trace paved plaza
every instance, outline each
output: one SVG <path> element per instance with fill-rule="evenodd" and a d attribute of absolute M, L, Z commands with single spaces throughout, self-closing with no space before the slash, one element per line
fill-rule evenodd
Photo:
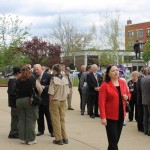
<path fill-rule="evenodd" d="M 47 127 L 45 133 L 45 134 L 39 137 L 37 137 L 37 144 L 33 145 L 28 145 L 20 144 L 19 140 L 17 139 L 8 139 L 8 135 L 10 128 L 10 108 L 8 107 L 7 96 L 7 88 L 5 87 L 0 87 L 0 142 L 0 150 L 107 150 L 107 139 L 105 129 L 105 127 L 100 124 L 100 119 L 98 118 L 93 119 L 89 118 L 86 114 L 83 116 L 80 115 L 79 104 L 79 96 L 76 86 L 73 90 L 73 94 L 72 107 L 76 110 L 66 110 L 66 130 L 68 135 L 69 143 L 70 144 L 64 145 L 56 145 L 52 143 L 53 139 L 48 133 Z M 127 119 L 127 124 L 123 129 L 121 137 L 119 144 L 119 150 L 150 150 L 150 137 L 145 135 L 142 133 L 137 131 L 136 122 L 128 122 L 128 120 Z M 37 132 L 37 127 L 36 130 Z"/>

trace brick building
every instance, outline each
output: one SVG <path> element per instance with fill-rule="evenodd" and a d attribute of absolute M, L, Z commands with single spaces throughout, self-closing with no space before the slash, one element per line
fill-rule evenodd
<path fill-rule="evenodd" d="M 139 23 L 137 24 L 132 24 L 132 20 L 128 20 L 127 23 L 127 25 L 125 27 L 125 49 L 131 51 L 133 51 L 133 46 L 136 40 L 138 40 L 140 42 L 146 42 L 148 37 L 150 37 L 150 22 Z M 141 51 L 144 51 L 144 47 L 146 46 L 142 45 L 141 46 Z"/>

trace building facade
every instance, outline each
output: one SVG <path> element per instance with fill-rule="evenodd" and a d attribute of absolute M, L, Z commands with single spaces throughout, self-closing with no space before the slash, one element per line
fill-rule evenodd
<path fill-rule="evenodd" d="M 127 25 L 125 27 L 125 49 L 131 51 L 133 51 L 133 47 L 136 40 L 138 40 L 138 41 L 143 43 L 146 42 L 148 37 L 150 37 L 150 22 L 146 22 L 137 24 L 132 24 L 132 20 L 128 20 L 127 23 Z M 141 51 L 144 51 L 145 47 L 142 43 L 141 46 Z"/>

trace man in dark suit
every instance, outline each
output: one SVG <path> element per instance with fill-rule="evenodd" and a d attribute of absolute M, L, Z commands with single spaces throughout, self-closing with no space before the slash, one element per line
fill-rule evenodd
<path fill-rule="evenodd" d="M 45 115 L 47 122 L 48 129 L 50 134 L 51 134 L 52 138 L 54 136 L 53 133 L 53 129 L 51 120 L 50 116 L 49 105 L 49 96 L 48 92 L 50 81 L 52 77 L 52 75 L 47 73 L 43 71 L 41 65 L 39 64 L 35 64 L 34 66 L 34 70 L 37 75 L 38 75 L 38 79 L 37 79 L 40 83 L 43 90 L 42 91 L 41 96 L 42 100 L 40 104 L 39 105 L 39 110 L 38 127 L 38 131 L 37 136 L 39 136 L 43 134 L 44 134 L 45 127 L 44 122 L 44 115 Z"/>
<path fill-rule="evenodd" d="M 102 77 L 98 74 L 97 73 L 98 66 L 95 64 L 93 64 L 92 67 L 92 73 L 91 71 L 88 75 L 87 73 L 87 82 L 89 89 L 89 112 L 90 118 L 92 118 L 99 117 L 98 110 L 98 96 L 99 88 L 102 82 Z"/>
<path fill-rule="evenodd" d="M 138 131 L 143 132 L 144 132 L 143 121 L 143 109 L 142 98 L 141 83 L 142 78 L 147 75 L 147 68 L 142 68 L 141 70 L 141 74 L 138 79 L 137 84 L 137 125 Z"/>
<path fill-rule="evenodd" d="M 144 129 L 144 133 L 149 136 L 150 136 L 150 91 L 149 93 L 150 85 L 150 67 L 148 67 L 147 70 L 147 74 L 146 76 L 142 78 L 141 83 L 142 100 L 143 108 L 144 112 L 143 121 Z"/>
<path fill-rule="evenodd" d="M 79 84 L 78 85 L 78 89 L 80 96 L 80 110 L 82 110 L 82 90 L 80 86 L 80 80 L 82 73 L 86 71 L 86 67 L 87 66 L 83 65 L 81 66 L 81 70 L 79 74 L 78 75 Z"/>

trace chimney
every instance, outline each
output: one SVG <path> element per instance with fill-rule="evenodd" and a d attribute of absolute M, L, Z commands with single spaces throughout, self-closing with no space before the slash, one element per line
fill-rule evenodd
<path fill-rule="evenodd" d="M 132 24 L 132 20 L 128 19 L 130 20 L 127 20 L 127 25 L 128 25 Z"/>

